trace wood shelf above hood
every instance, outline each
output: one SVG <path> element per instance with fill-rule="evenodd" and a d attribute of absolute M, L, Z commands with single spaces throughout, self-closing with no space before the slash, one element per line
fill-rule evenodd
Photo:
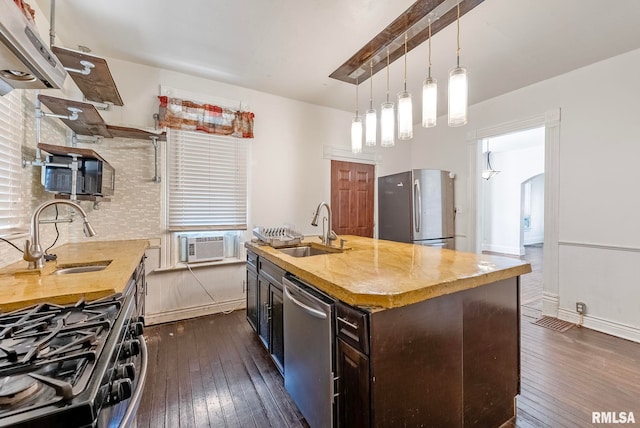
<path fill-rule="evenodd" d="M 83 69 L 82 61 L 87 61 L 91 63 L 95 66 L 89 74 L 85 75 L 71 70 L 68 75 L 72 78 L 87 100 L 102 103 L 110 103 L 119 106 L 123 106 L 123 101 L 120 95 L 105 59 L 87 53 L 64 48 L 57 46 L 52 46 L 51 50 L 58 58 L 64 67 L 79 70 Z"/>
<path fill-rule="evenodd" d="M 76 108 L 82 110 L 78 115 L 77 120 L 60 119 L 64 123 L 78 135 L 93 136 L 101 136 L 105 138 L 113 138 L 107 128 L 106 124 L 95 107 L 91 104 L 78 101 L 64 99 L 41 94 L 37 97 L 52 113 L 60 115 L 70 115 L 69 107 Z"/>
<path fill-rule="evenodd" d="M 42 104 L 46 106 L 52 113 L 66 116 L 70 114 L 69 107 L 76 108 L 82 110 L 78 115 L 77 120 L 60 119 L 71 129 L 78 135 L 93 136 L 100 136 L 106 138 L 122 138 L 146 140 L 151 140 L 154 136 L 159 141 L 166 141 L 166 132 L 156 132 L 138 128 L 111 125 L 107 125 L 93 104 L 83 102 L 59 98 L 41 94 L 37 97 Z"/>

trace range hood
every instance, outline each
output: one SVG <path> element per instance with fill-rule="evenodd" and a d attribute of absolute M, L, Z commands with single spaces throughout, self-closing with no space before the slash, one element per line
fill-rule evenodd
<path fill-rule="evenodd" d="M 35 32 L 34 28 L 12 0 L 0 0 L 0 95 L 4 95 L 14 89 L 38 89 L 59 88 L 63 86 L 67 73 L 57 58 Z"/>

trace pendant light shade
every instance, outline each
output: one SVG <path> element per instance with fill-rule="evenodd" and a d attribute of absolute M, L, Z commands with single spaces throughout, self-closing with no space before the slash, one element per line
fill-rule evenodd
<path fill-rule="evenodd" d="M 358 82 L 356 82 L 356 117 L 352 120 L 351 131 L 351 145 L 353 153 L 360 153 L 362 150 L 362 142 L 363 132 L 362 121 L 358 114 Z"/>
<path fill-rule="evenodd" d="M 395 119 L 394 104 L 391 102 L 386 102 L 381 104 L 381 147 L 389 147 L 394 146 L 395 142 L 394 137 L 395 139 L 395 122 L 394 124 Z"/>
<path fill-rule="evenodd" d="M 382 103 L 381 108 L 381 146 L 386 147 L 390 147 L 395 145 L 395 117 L 394 104 L 389 101 L 389 48 L 387 48 L 387 83 L 386 102 Z"/>
<path fill-rule="evenodd" d="M 366 112 L 365 124 L 366 130 L 365 142 L 366 146 L 376 146 L 377 121 L 377 114 L 375 109 L 371 108 Z"/>
<path fill-rule="evenodd" d="M 461 67 L 456 67 L 449 73 L 449 89 L 448 93 L 449 97 L 448 103 L 449 107 L 448 114 L 448 124 L 453 127 L 467 124 L 468 96 L 468 87 L 467 72 L 465 68 Z"/>
<path fill-rule="evenodd" d="M 422 126 L 427 128 L 436 126 L 437 122 L 437 80 L 430 77 L 423 82 Z"/>
<path fill-rule="evenodd" d="M 429 18 L 429 24 L 428 28 L 429 32 L 428 45 L 428 61 L 429 65 L 427 77 L 423 83 L 422 100 L 422 126 L 427 128 L 436 126 L 437 120 L 437 80 L 431 77 L 431 18 Z"/>
<path fill-rule="evenodd" d="M 404 43 L 405 52 L 404 59 L 405 60 L 404 67 L 404 90 L 398 96 L 398 140 L 407 140 L 413 138 L 413 111 L 411 94 L 407 92 L 406 85 L 407 61 L 407 35 L 405 32 Z"/>
<path fill-rule="evenodd" d="M 377 116 L 376 111 L 373 107 L 373 94 L 372 89 L 373 85 L 372 81 L 373 71 L 373 60 L 370 63 L 370 103 L 369 108 L 366 113 L 365 120 L 365 142 L 366 146 L 376 146 L 377 120 Z"/>
<path fill-rule="evenodd" d="M 406 91 L 404 91 L 398 95 L 398 140 L 407 140 L 413 138 L 413 132 L 412 101 L 411 94 Z"/>
<path fill-rule="evenodd" d="M 458 2 L 457 7 L 457 49 L 456 54 L 457 60 L 455 68 L 450 71 L 449 78 L 448 101 L 448 124 L 453 127 L 467 124 L 468 98 L 468 87 L 467 70 L 460 66 L 460 5 Z"/>
<path fill-rule="evenodd" d="M 352 121 L 351 130 L 351 137 L 352 153 L 358 153 L 362 152 L 362 140 L 363 132 L 362 121 L 360 117 L 356 116 Z"/>
<path fill-rule="evenodd" d="M 481 176 L 483 179 L 488 180 L 490 179 L 501 172 L 501 171 L 493 169 L 493 168 L 490 161 L 490 156 L 491 152 L 487 150 L 487 163 L 486 167 L 487 168 L 482 171 Z"/>

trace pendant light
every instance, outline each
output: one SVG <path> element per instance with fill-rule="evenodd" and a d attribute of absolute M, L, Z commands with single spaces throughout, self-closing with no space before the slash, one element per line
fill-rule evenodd
<path fill-rule="evenodd" d="M 372 80 L 373 72 L 373 60 L 370 63 L 370 104 L 369 108 L 366 113 L 365 120 L 365 142 L 366 146 L 376 146 L 377 121 L 376 111 L 373 107 L 373 84 Z"/>
<path fill-rule="evenodd" d="M 407 140 L 413 138 L 413 117 L 412 113 L 413 111 L 411 94 L 406 90 L 407 58 L 407 35 L 405 32 L 404 45 L 405 50 L 404 55 L 404 91 L 398 95 L 398 140 Z"/>
<path fill-rule="evenodd" d="M 360 153 L 362 150 L 362 135 L 363 131 L 362 126 L 362 121 L 358 114 L 358 82 L 356 79 L 356 111 L 355 109 L 356 117 L 352 120 L 351 131 L 351 145 L 353 153 Z"/>
<path fill-rule="evenodd" d="M 487 169 L 483 170 L 481 174 L 482 178 L 486 180 L 490 179 L 501 172 L 501 171 L 493 169 L 490 162 L 490 155 L 491 151 L 487 151 Z"/>
<path fill-rule="evenodd" d="M 467 124 L 468 96 L 468 84 L 467 71 L 464 67 L 460 67 L 459 55 L 460 53 L 460 5 L 458 1 L 457 8 L 457 49 L 456 53 L 457 59 L 456 67 L 452 69 L 449 75 L 448 102 L 448 125 L 453 127 Z"/>
<path fill-rule="evenodd" d="M 431 16 L 428 19 L 428 31 L 429 35 L 428 40 L 428 75 L 423 84 L 422 101 L 422 126 L 427 128 L 436 126 L 437 120 L 437 80 L 431 77 L 431 68 L 432 64 L 431 59 Z"/>
<path fill-rule="evenodd" d="M 387 46 L 387 81 L 386 102 L 382 103 L 381 108 L 381 147 L 390 147 L 395 145 L 395 123 L 394 104 L 389 101 L 389 49 Z"/>

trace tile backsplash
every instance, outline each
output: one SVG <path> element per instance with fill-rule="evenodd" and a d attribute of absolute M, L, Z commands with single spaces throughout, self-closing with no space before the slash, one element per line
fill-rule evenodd
<path fill-rule="evenodd" d="M 90 221 L 97 233 L 92 239 L 84 237 L 81 223 L 77 221 L 58 224 L 59 236 L 56 245 L 84 240 L 114 240 L 144 238 L 155 238 L 161 236 L 161 228 L 160 224 L 162 183 L 152 181 L 154 174 L 154 149 L 150 141 L 118 138 L 114 139 L 104 139 L 99 143 L 79 143 L 78 147 L 94 149 L 115 168 L 115 193 L 111 198 L 111 202 L 103 202 L 95 206 L 93 202 L 84 201 L 79 204 L 87 211 Z M 23 228 L 28 233 L 31 213 L 42 203 L 53 198 L 53 194 L 45 192 L 41 183 L 41 167 L 26 166 L 22 171 L 20 207 Z M 16 141 L 21 147 L 24 159 L 33 160 L 36 152 L 35 111 L 35 91 L 26 90 L 21 93 L 24 124 L 23 141 Z M 57 118 L 43 118 L 41 130 L 41 141 L 48 144 L 63 145 L 70 145 L 72 132 Z M 7 244 L 0 241 L 0 267 L 13 263 L 21 259 L 23 255 Z M 40 227 L 41 241 L 44 248 L 52 244 L 56 238 L 55 225 L 43 223 Z M 21 236 L 11 241 L 22 248 L 27 237 Z M 42 218 L 52 218 L 55 212 L 53 208 L 49 208 L 43 213 Z M 61 218 L 67 216 L 67 208 L 62 206 L 59 214 Z M 162 154 L 159 148 L 159 166 Z M 158 147 L 165 147 L 162 142 Z"/>

